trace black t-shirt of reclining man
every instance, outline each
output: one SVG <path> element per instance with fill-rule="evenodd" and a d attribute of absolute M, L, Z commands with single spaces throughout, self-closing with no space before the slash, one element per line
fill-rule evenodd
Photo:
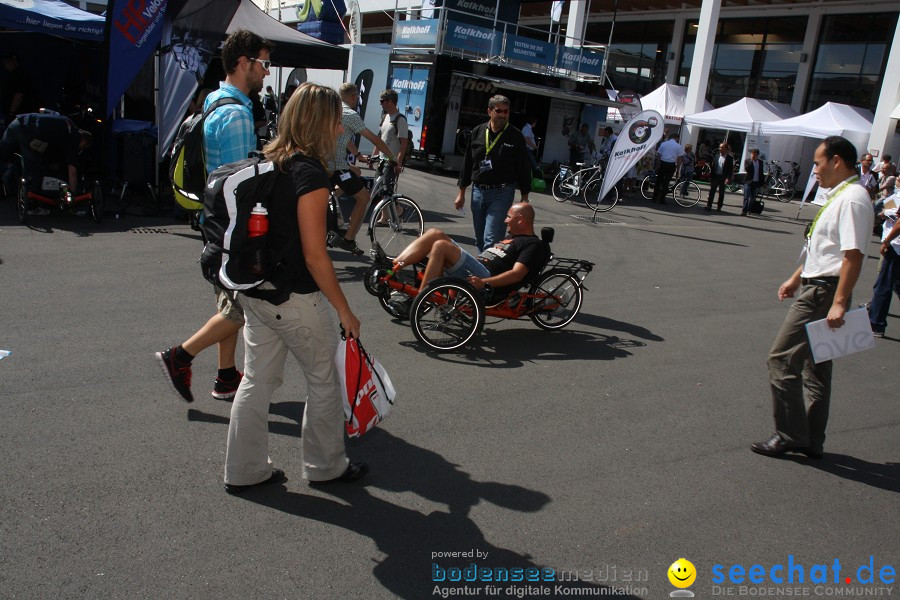
<path fill-rule="evenodd" d="M 487 267 L 492 276 L 511 271 L 517 262 L 524 264 L 528 271 L 524 279 L 528 279 L 536 275 L 543 267 L 547 259 L 545 244 L 536 236 L 523 234 L 508 237 L 491 247 L 484 250 L 478 259 Z"/>

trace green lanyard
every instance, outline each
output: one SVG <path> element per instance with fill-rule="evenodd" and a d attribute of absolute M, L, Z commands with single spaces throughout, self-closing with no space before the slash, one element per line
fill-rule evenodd
<path fill-rule="evenodd" d="M 493 141 L 494 142 L 489 143 L 489 136 L 490 126 L 486 127 L 485 134 L 485 143 L 486 147 L 485 158 L 487 158 L 489 154 L 508 126 L 508 122 L 501 131 Z"/>
<path fill-rule="evenodd" d="M 832 202 L 835 199 L 844 191 L 844 189 L 850 185 L 859 181 L 859 176 L 853 176 L 836 189 L 828 201 L 818 212 L 810 226 L 807 232 L 807 240 L 811 239 L 813 231 L 818 221 L 821 216 Z"/>

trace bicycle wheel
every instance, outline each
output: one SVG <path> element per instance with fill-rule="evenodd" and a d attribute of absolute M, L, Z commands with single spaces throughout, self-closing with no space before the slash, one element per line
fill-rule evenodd
<path fill-rule="evenodd" d="M 19 182 L 17 197 L 17 213 L 19 220 L 23 225 L 28 221 L 28 207 L 27 184 L 24 179 L 20 179 Z"/>
<path fill-rule="evenodd" d="M 411 327 L 416 338 L 430 348 L 437 351 L 449 351 L 457 349 L 469 342 L 482 328 L 484 323 L 485 309 L 479 293 L 464 280 L 452 278 L 438 278 L 425 287 L 414 299 L 410 313 Z"/>
<path fill-rule="evenodd" d="M 551 188 L 552 195 L 557 202 L 565 202 L 578 194 L 578 188 L 574 181 L 574 177 L 572 172 L 561 172 L 554 178 Z"/>
<path fill-rule="evenodd" d="M 380 201 L 374 208 L 370 220 L 369 235 L 372 245 L 376 242 L 381 246 L 388 258 L 394 258 L 424 231 L 424 220 L 421 210 L 413 200 L 404 196 L 396 195 Z"/>
<path fill-rule="evenodd" d="M 692 181 L 687 182 L 686 189 L 684 182 L 680 182 L 672 189 L 672 196 L 676 203 L 683 207 L 688 208 L 695 206 L 700 200 L 700 189 L 698 185 Z"/>
<path fill-rule="evenodd" d="M 602 184 L 602 179 L 598 179 L 591 182 L 585 191 L 584 202 L 588 209 L 604 212 L 611 210 L 619 201 L 618 191 L 615 186 L 607 192 L 601 200 L 600 196 L 600 192 Z"/>
<path fill-rule="evenodd" d="M 529 293 L 538 297 L 528 299 L 529 318 L 539 327 L 548 330 L 554 330 L 563 328 L 571 322 L 579 312 L 583 299 L 583 291 L 577 279 L 573 275 L 563 270 L 555 269 L 542 274 L 532 286 Z"/>
<path fill-rule="evenodd" d="M 649 200 L 653 199 L 655 184 L 655 177 L 649 175 L 644 178 L 641 184 L 640 189 L 642 195 L 645 199 Z"/>
<path fill-rule="evenodd" d="M 790 177 L 784 177 L 781 181 L 783 188 L 783 197 L 779 199 L 783 202 L 790 202 L 793 198 L 796 192 L 794 187 L 794 183 Z"/>
<path fill-rule="evenodd" d="M 104 198 L 101 185 L 99 181 L 95 181 L 91 190 L 90 209 L 91 216 L 95 223 L 99 223 L 102 221 L 104 213 Z"/>
<path fill-rule="evenodd" d="M 785 203 L 790 201 L 792 194 L 789 196 L 787 192 L 787 189 L 783 181 L 779 179 L 773 185 L 771 189 L 772 195 L 775 199 L 781 202 Z"/>

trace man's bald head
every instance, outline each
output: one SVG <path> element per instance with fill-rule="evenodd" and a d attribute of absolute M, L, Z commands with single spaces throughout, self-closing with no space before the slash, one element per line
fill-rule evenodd
<path fill-rule="evenodd" d="M 529 203 L 523 202 L 519 202 L 512 205 L 511 210 L 516 211 L 516 213 L 520 215 L 529 226 L 533 227 L 535 216 L 535 212 L 533 206 Z"/>

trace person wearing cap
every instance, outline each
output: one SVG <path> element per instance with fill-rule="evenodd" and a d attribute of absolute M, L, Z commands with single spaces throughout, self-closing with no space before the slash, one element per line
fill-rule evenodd
<path fill-rule="evenodd" d="M 30 181 L 32 191 L 40 192 L 44 158 L 50 150 L 62 154 L 63 160 L 68 167 L 68 178 L 69 188 L 74 196 L 78 194 L 78 155 L 92 144 L 92 136 L 89 132 L 78 129 L 72 120 L 63 115 L 48 113 L 28 113 L 17 117 L 9 124 L 0 142 L 0 160 L 7 160 L 15 153 L 19 153 L 23 159 L 26 179 Z"/>

